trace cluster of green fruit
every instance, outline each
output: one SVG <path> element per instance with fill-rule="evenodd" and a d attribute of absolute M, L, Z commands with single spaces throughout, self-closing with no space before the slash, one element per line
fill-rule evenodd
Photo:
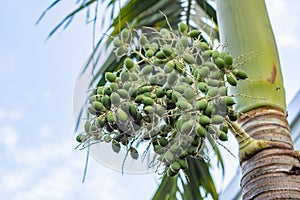
<path fill-rule="evenodd" d="M 237 114 L 232 107 L 235 103 L 233 97 L 228 95 L 227 91 L 226 82 L 233 86 L 237 85 L 238 81 L 247 78 L 246 72 L 234 67 L 232 57 L 229 53 L 211 49 L 208 43 L 201 40 L 201 33 L 197 30 L 188 30 L 187 24 L 179 23 L 177 32 L 165 29 L 157 30 L 148 28 L 145 32 L 125 29 L 121 32 L 120 37 L 116 38 L 113 43 L 117 57 L 124 60 L 123 68 L 116 72 L 105 72 L 106 84 L 95 89 L 90 97 L 88 110 L 91 117 L 85 124 L 85 133 L 77 135 L 77 141 L 83 144 L 90 140 L 111 142 L 113 151 L 119 152 L 122 145 L 126 146 L 132 158 L 137 159 L 139 155 L 138 149 L 133 147 L 133 142 L 149 142 L 157 156 L 158 160 L 166 166 L 166 173 L 170 176 L 175 176 L 180 170 L 188 168 L 186 157 L 201 157 L 202 150 L 204 145 L 204 139 L 208 137 L 223 141 L 227 141 L 228 126 L 226 117 L 233 121 L 237 120 Z"/>

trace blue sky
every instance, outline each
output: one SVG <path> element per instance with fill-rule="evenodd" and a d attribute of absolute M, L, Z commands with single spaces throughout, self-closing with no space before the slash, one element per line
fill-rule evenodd
<path fill-rule="evenodd" d="M 52 1 L 31 1 L 18 2 L 10 1 L 3 2 L 0 11 L 0 86 L 1 90 L 0 103 L 0 175 L 0 198 L 16 200 L 55 199 L 103 199 L 107 200 L 128 199 L 149 199 L 157 184 L 157 178 L 154 174 L 142 175 L 122 175 L 101 165 L 93 159 L 90 159 L 86 183 L 82 185 L 81 180 L 86 152 L 74 150 L 75 145 L 73 129 L 74 124 L 73 113 L 73 96 L 74 86 L 81 67 L 92 49 L 92 35 L 91 26 L 85 25 L 84 15 L 77 17 L 67 30 L 56 34 L 45 43 L 45 39 L 50 31 L 64 15 L 70 6 L 74 6 L 76 1 L 65 2 L 49 13 L 43 21 L 36 27 L 35 23 L 41 13 Z M 267 4 L 279 50 L 284 77 L 288 103 L 299 89 L 299 66 L 298 58 L 300 50 L 299 26 L 300 22 L 300 3 L 296 0 L 267 0 Z M 229 162 L 238 162 L 236 158 L 231 158 Z M 226 183 L 232 174 L 228 173 Z"/>

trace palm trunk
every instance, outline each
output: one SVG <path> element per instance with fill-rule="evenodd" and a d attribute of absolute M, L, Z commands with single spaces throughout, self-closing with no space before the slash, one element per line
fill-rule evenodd
<path fill-rule="evenodd" d="M 291 139 L 289 126 L 286 119 L 284 90 L 279 60 L 276 45 L 266 9 L 264 1 L 260 0 L 217 0 L 217 7 L 218 19 L 220 30 L 221 41 L 228 44 L 227 49 L 232 55 L 237 56 L 253 52 L 259 56 L 243 64 L 242 69 L 248 72 L 250 80 L 239 83 L 237 87 L 230 88 L 231 93 L 237 94 L 236 100 L 237 104 L 236 108 L 240 114 L 238 122 L 248 135 L 256 142 L 254 146 L 237 137 L 240 147 L 240 152 L 247 152 L 240 154 L 240 162 L 242 169 L 242 178 L 241 183 L 243 195 L 243 199 L 249 200 L 252 199 L 300 199 L 300 155 L 299 151 L 294 151 Z"/>

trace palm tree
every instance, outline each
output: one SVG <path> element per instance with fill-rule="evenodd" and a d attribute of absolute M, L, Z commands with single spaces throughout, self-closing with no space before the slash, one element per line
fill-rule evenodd
<path fill-rule="evenodd" d="M 111 13 L 110 17 L 111 23 L 107 32 L 111 36 L 115 36 L 124 28 L 128 26 L 132 28 L 140 28 L 144 26 L 161 28 L 168 27 L 165 14 L 171 27 L 175 28 L 179 22 L 184 21 L 191 27 L 200 29 L 212 38 L 226 44 L 227 49 L 235 58 L 244 55 L 250 59 L 240 63 L 240 67 L 248 73 L 249 80 L 238 83 L 238 87 L 230 87 L 230 92 L 235 95 L 236 109 L 239 113 L 238 123 L 230 122 L 230 127 L 239 144 L 239 156 L 243 174 L 241 183 L 243 191 L 243 199 L 298 199 L 300 195 L 300 153 L 293 150 L 293 144 L 290 137 L 288 124 L 286 120 L 284 89 L 276 45 L 264 2 L 260 0 L 216 0 L 216 9 L 206 0 L 171 0 L 162 1 L 156 0 L 143 1 L 139 0 L 127 0 L 118 12 L 114 12 L 121 2 L 112 0 L 106 4 Z M 208 194 L 214 199 L 218 199 L 217 191 L 211 174 L 209 170 L 210 165 L 209 161 L 189 159 L 189 168 L 184 171 L 189 178 L 188 183 L 183 174 L 170 179 L 165 174 L 153 198 L 158 200 L 165 199 L 177 199 L 178 194 L 184 199 L 204 199 Z M 109 37 L 103 36 L 98 41 L 83 71 L 84 74 L 87 68 L 92 68 L 94 75 L 89 87 L 105 84 L 105 80 L 102 76 L 104 72 L 117 70 L 121 68 L 124 59 L 117 59 L 114 53 L 104 47 L 109 47 L 112 41 Z M 79 1 L 80 6 L 72 12 L 51 32 L 50 37 L 58 28 L 71 21 L 76 14 L 86 8 L 96 8 L 94 23 L 98 16 L 97 10 L 99 1 L 95 0 Z M 218 149 L 215 145 L 214 149 L 223 170 L 223 162 Z M 107 58 L 103 64 L 99 59 L 104 52 L 103 48 L 107 50 Z M 57 0 L 46 11 L 50 9 L 61 1 Z"/>

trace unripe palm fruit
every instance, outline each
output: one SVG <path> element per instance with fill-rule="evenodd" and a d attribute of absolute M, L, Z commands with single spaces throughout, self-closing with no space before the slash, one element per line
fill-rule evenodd
<path fill-rule="evenodd" d="M 180 109 L 184 111 L 185 110 L 191 109 L 192 107 L 192 106 L 189 102 L 185 101 L 181 100 L 183 101 L 178 101 L 176 104 L 176 106 Z"/>
<path fill-rule="evenodd" d="M 228 133 L 228 124 L 225 122 L 224 121 L 220 127 L 220 130 L 224 132 L 224 133 Z"/>
<path fill-rule="evenodd" d="M 123 89 L 118 89 L 116 92 L 119 94 L 122 99 L 128 99 L 129 98 L 129 94 L 127 90 Z"/>
<path fill-rule="evenodd" d="M 101 102 L 97 101 L 95 101 L 92 103 L 92 107 L 96 112 L 100 112 L 105 110 L 104 106 Z"/>
<path fill-rule="evenodd" d="M 225 64 L 228 65 L 232 65 L 233 64 L 233 60 L 232 56 L 228 54 L 229 55 L 224 55 L 223 59 Z"/>
<path fill-rule="evenodd" d="M 105 75 L 105 79 L 110 82 L 114 82 L 116 79 L 116 75 L 114 73 L 110 72 L 106 72 Z"/>
<path fill-rule="evenodd" d="M 101 127 L 102 129 L 105 125 L 105 119 L 101 118 L 103 117 L 98 117 L 95 121 L 95 126 L 100 129 Z"/>
<path fill-rule="evenodd" d="M 201 111 L 202 110 L 203 110 L 207 107 L 208 103 L 206 99 L 200 99 L 202 100 L 198 100 L 195 104 L 196 108 Z"/>
<path fill-rule="evenodd" d="M 188 34 L 189 37 L 194 38 L 198 38 L 200 36 L 201 32 L 198 30 L 191 30 Z"/>
<path fill-rule="evenodd" d="M 126 46 L 122 46 L 124 45 L 120 46 L 120 47 L 116 49 L 116 55 L 120 57 L 121 57 L 127 54 L 127 50 Z"/>
<path fill-rule="evenodd" d="M 194 98 L 195 96 L 195 90 L 194 92 L 193 88 L 189 87 L 187 87 L 184 89 L 184 93 L 183 94 L 185 98 L 189 100 Z"/>
<path fill-rule="evenodd" d="M 168 141 L 165 137 L 162 137 L 157 140 L 159 145 L 163 147 L 167 146 L 169 142 Z"/>
<path fill-rule="evenodd" d="M 111 101 L 109 96 L 107 95 L 103 95 L 101 99 L 102 104 L 106 107 L 105 108 L 109 110 L 111 107 Z"/>
<path fill-rule="evenodd" d="M 121 33 L 121 38 L 123 42 L 127 42 L 130 36 L 130 31 L 126 28 L 122 30 Z"/>
<path fill-rule="evenodd" d="M 87 140 L 87 137 L 85 135 L 81 134 L 79 134 L 78 136 L 77 134 L 76 141 L 80 143 L 81 143 Z"/>
<path fill-rule="evenodd" d="M 129 70 L 133 68 L 134 66 L 134 61 L 132 59 L 128 58 L 127 57 L 124 61 L 125 67 Z"/>
<path fill-rule="evenodd" d="M 216 65 L 219 69 L 223 69 L 225 67 L 225 63 L 223 59 L 221 58 L 216 58 L 214 61 Z"/>
<path fill-rule="evenodd" d="M 211 119 L 211 123 L 214 124 L 220 124 L 224 121 L 224 117 L 223 117 L 220 115 L 213 115 Z"/>
<path fill-rule="evenodd" d="M 107 121 L 110 123 L 115 123 L 117 120 L 116 116 L 111 112 L 108 112 L 107 116 L 106 117 Z"/>
<path fill-rule="evenodd" d="M 145 35 L 143 34 L 142 33 L 139 39 L 139 42 L 141 46 L 145 46 L 145 44 L 149 43 Z"/>
<path fill-rule="evenodd" d="M 225 103 L 227 106 L 231 106 L 235 104 L 235 102 L 233 98 L 234 97 L 226 96 L 224 97 Z"/>
<path fill-rule="evenodd" d="M 201 77 L 205 78 L 210 74 L 210 70 L 209 67 L 205 66 L 203 67 L 199 70 L 199 75 L 200 73 Z"/>
<path fill-rule="evenodd" d="M 230 73 L 228 74 L 226 74 L 226 78 L 228 83 L 233 86 L 236 86 L 237 84 L 237 80 L 235 76 L 236 75 L 234 75 Z"/>
<path fill-rule="evenodd" d="M 135 148 L 131 147 L 130 146 L 129 152 L 130 150 L 130 154 L 133 159 L 137 160 L 139 156 L 138 152 Z"/>
<path fill-rule="evenodd" d="M 89 133 L 91 124 L 89 121 L 86 121 L 84 127 L 85 132 L 88 133 Z"/>
<path fill-rule="evenodd" d="M 178 162 L 180 165 L 181 169 L 187 169 L 188 168 L 188 164 L 186 160 L 187 159 L 179 159 Z"/>
<path fill-rule="evenodd" d="M 209 45 L 205 42 L 201 42 L 199 43 L 200 47 L 203 51 L 208 50 L 210 49 Z"/>
<path fill-rule="evenodd" d="M 178 29 L 180 33 L 185 34 L 186 34 L 188 29 L 188 25 L 182 22 L 181 21 L 178 25 Z"/>
<path fill-rule="evenodd" d="M 203 126 L 209 125 L 211 123 L 211 119 L 207 116 L 205 115 L 201 115 L 199 118 L 199 123 Z"/>
<path fill-rule="evenodd" d="M 193 121 L 191 120 L 189 121 L 187 121 L 183 123 L 181 127 L 181 131 L 183 134 L 187 134 L 190 133 L 193 127 Z"/>
<path fill-rule="evenodd" d="M 116 38 L 113 42 L 114 47 L 118 48 L 118 47 L 122 46 L 123 43 L 122 42 L 119 38 Z"/>
<path fill-rule="evenodd" d="M 169 61 L 165 64 L 164 68 L 164 72 L 166 73 L 170 73 L 174 70 L 175 64 L 173 60 L 170 61 Z"/>
<path fill-rule="evenodd" d="M 233 73 L 238 79 L 243 79 L 241 80 L 248 78 L 248 76 L 246 72 L 244 70 L 240 69 L 235 69 L 234 68 Z"/>
<path fill-rule="evenodd" d="M 197 128 L 196 132 L 197 136 L 204 138 L 205 138 L 207 133 L 206 134 L 206 129 L 201 125 L 199 124 L 197 127 Z"/>
<path fill-rule="evenodd" d="M 162 49 L 162 51 L 165 56 L 165 57 L 169 57 L 173 54 L 174 50 L 170 45 L 164 45 Z"/>
<path fill-rule="evenodd" d="M 145 54 L 147 56 L 145 57 L 151 58 L 154 54 L 154 52 L 150 49 L 148 50 L 147 50 Z"/>
<path fill-rule="evenodd" d="M 149 65 L 146 65 L 141 71 L 142 74 L 145 75 L 145 76 L 150 74 L 150 72 L 151 74 L 153 70 L 153 66 Z"/>
<path fill-rule="evenodd" d="M 119 143 L 115 141 L 113 141 L 112 144 L 112 150 L 117 153 L 119 153 L 121 148 L 121 147 L 120 143 Z"/>
<path fill-rule="evenodd" d="M 110 97 L 110 100 L 113 105 L 118 106 L 119 105 L 121 100 L 120 96 L 117 92 L 113 92 Z"/>
<path fill-rule="evenodd" d="M 196 61 L 195 57 L 191 54 L 187 53 L 183 55 L 183 59 L 186 63 L 190 64 L 194 64 Z"/>
<path fill-rule="evenodd" d="M 166 162 L 170 163 L 174 161 L 175 158 L 173 153 L 169 151 L 167 151 L 164 155 L 164 160 L 165 158 Z"/>
<path fill-rule="evenodd" d="M 170 169 L 174 172 L 178 172 L 179 171 L 181 167 L 179 163 L 176 161 L 175 161 L 170 165 Z"/>
<path fill-rule="evenodd" d="M 219 131 L 218 135 L 219 133 L 219 139 L 222 141 L 227 141 L 228 139 L 228 137 L 226 133 L 222 131 Z"/>
<path fill-rule="evenodd" d="M 205 92 L 204 93 L 208 91 L 208 87 L 206 82 L 201 82 L 198 84 L 198 88 L 201 92 Z"/>

